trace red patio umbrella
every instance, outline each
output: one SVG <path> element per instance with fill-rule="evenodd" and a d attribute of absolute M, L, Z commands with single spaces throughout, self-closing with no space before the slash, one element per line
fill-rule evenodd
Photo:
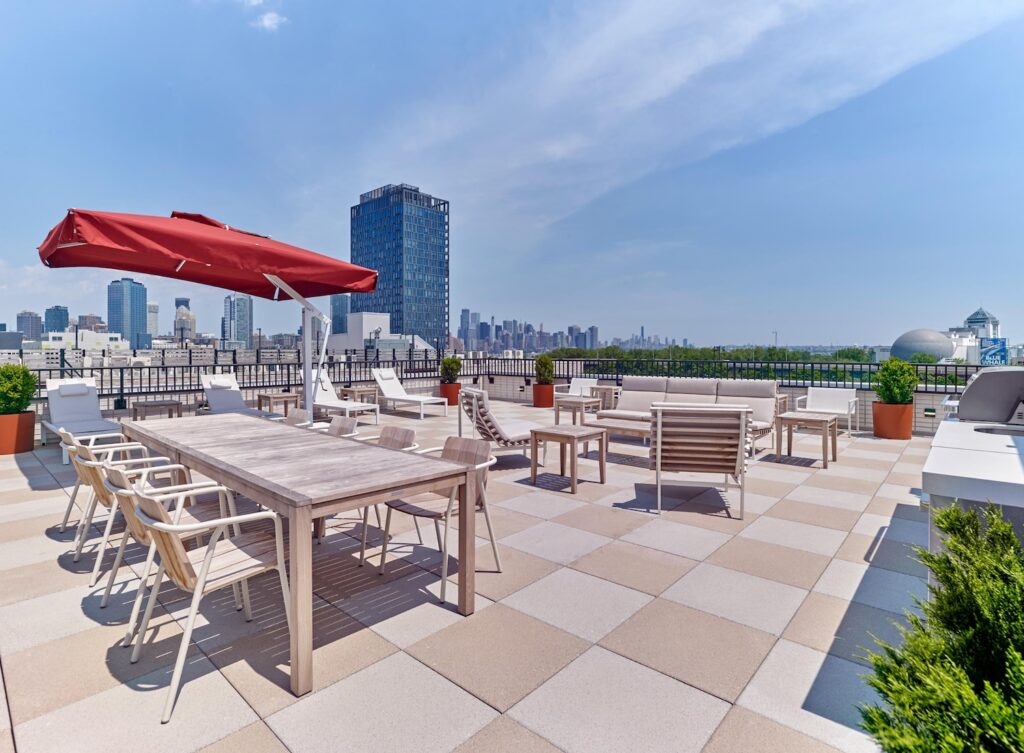
<path fill-rule="evenodd" d="M 329 327 L 330 320 L 306 299 L 329 294 L 371 292 L 376 288 L 377 272 L 252 233 L 239 230 L 200 214 L 174 212 L 168 217 L 72 209 L 49 233 L 38 249 L 41 262 L 50 267 L 98 267 L 153 275 L 199 283 L 275 300 L 283 293 L 303 305 L 304 369 L 307 408 L 312 416 L 311 361 L 311 320 L 316 315 Z M 318 370 L 326 348 L 326 336 Z"/>

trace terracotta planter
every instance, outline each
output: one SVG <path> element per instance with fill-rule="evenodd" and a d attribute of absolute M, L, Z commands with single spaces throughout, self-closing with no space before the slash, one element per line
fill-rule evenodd
<path fill-rule="evenodd" d="M 910 439 L 912 435 L 914 412 L 914 404 L 886 404 L 875 400 L 872 405 L 873 432 L 876 437 L 892 439 Z"/>
<path fill-rule="evenodd" d="M 553 407 L 554 401 L 554 384 L 533 384 L 533 403 L 534 407 L 543 408 L 548 408 Z"/>
<path fill-rule="evenodd" d="M 0 415 L 0 455 L 29 452 L 34 448 L 35 416 L 35 411 L 26 411 L 21 413 Z"/>
<path fill-rule="evenodd" d="M 448 406 L 454 406 L 458 405 L 461 387 L 461 383 L 440 383 L 440 396 L 446 398 Z"/>

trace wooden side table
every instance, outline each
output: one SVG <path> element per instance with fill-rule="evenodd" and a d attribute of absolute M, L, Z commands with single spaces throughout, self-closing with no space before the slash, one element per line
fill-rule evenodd
<path fill-rule="evenodd" d="M 372 385 L 355 385 L 337 388 L 339 395 L 342 399 L 348 399 L 357 402 L 377 403 L 378 399 L 378 389 L 375 383 Z"/>
<path fill-rule="evenodd" d="M 601 402 L 599 408 L 601 410 L 607 410 L 614 409 L 616 405 L 618 396 L 621 392 L 621 387 L 614 385 L 598 385 L 591 388 L 591 393 L 593 397 L 599 398 Z"/>
<path fill-rule="evenodd" d="M 604 484 L 606 480 L 607 435 L 604 429 L 582 425 L 559 425 L 531 430 L 531 483 L 536 485 L 539 445 L 543 442 L 554 442 L 559 444 L 560 475 L 566 476 L 566 449 L 570 450 L 570 471 L 571 493 L 576 495 L 578 479 L 578 462 L 579 446 L 580 442 L 599 441 L 599 457 L 600 483 Z"/>
<path fill-rule="evenodd" d="M 136 421 L 145 419 L 146 415 L 152 412 L 159 413 L 167 412 L 167 418 L 182 417 L 182 401 L 171 399 L 158 399 L 160 400 L 136 401 L 132 406 L 132 420 Z"/>
<path fill-rule="evenodd" d="M 269 412 L 274 412 L 276 405 L 280 403 L 283 408 L 283 414 L 287 417 L 290 407 L 298 408 L 300 405 L 300 397 L 298 393 L 274 393 L 262 392 L 257 394 L 257 410 L 264 410 L 264 404 L 269 404 Z"/>
<path fill-rule="evenodd" d="M 782 431 L 784 427 L 787 432 L 787 455 L 792 456 L 793 431 L 795 427 L 802 426 L 817 429 L 821 432 L 822 442 L 822 468 L 827 470 L 829 461 L 828 454 L 829 438 L 831 434 L 832 461 L 837 461 L 837 449 L 838 419 L 835 415 L 805 412 L 786 412 L 777 414 L 776 421 L 776 455 L 782 456 Z"/>
<path fill-rule="evenodd" d="M 573 425 L 577 424 L 577 415 L 579 415 L 579 424 L 585 424 L 585 418 L 587 409 L 592 407 L 595 411 L 601 408 L 601 399 L 596 397 L 574 396 L 575 395 L 561 396 L 556 395 L 554 399 L 554 413 L 556 426 L 560 424 L 560 414 L 562 410 L 567 410 L 571 412 L 571 419 Z"/>

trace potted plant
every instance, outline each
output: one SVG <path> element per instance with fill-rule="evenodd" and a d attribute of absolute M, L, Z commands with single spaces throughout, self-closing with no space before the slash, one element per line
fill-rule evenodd
<path fill-rule="evenodd" d="M 874 387 L 878 400 L 872 403 L 873 432 L 876 437 L 894 439 L 908 439 L 912 436 L 914 391 L 918 382 L 917 369 L 911 364 L 897 358 L 890 358 L 883 362 L 875 376 Z"/>
<path fill-rule="evenodd" d="M 0 455 L 28 452 L 34 448 L 35 412 L 27 410 L 35 393 L 37 382 L 36 377 L 24 366 L 11 364 L 0 366 Z"/>
<path fill-rule="evenodd" d="M 458 404 L 459 396 L 461 385 L 458 380 L 462 365 L 461 359 L 454 356 L 450 356 L 442 359 L 440 365 L 440 393 L 442 397 L 446 398 L 449 406 L 454 406 Z"/>
<path fill-rule="evenodd" d="M 533 407 L 547 408 L 553 406 L 554 390 L 554 363 L 549 355 L 540 355 L 535 358 L 535 383 L 533 387 Z"/>

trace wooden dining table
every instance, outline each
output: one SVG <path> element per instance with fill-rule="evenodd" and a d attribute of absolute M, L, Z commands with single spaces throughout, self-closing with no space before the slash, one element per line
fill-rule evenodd
<path fill-rule="evenodd" d="M 121 423 L 123 434 L 154 451 L 188 467 L 278 513 L 288 521 L 290 604 L 292 623 L 290 642 L 290 688 L 295 695 L 303 695 L 313 688 L 312 642 L 312 523 L 319 518 L 423 492 L 445 490 L 457 485 L 459 502 L 458 557 L 458 612 L 468 616 L 475 609 L 475 524 L 476 486 L 471 466 L 336 437 L 250 415 L 231 413 Z"/>

